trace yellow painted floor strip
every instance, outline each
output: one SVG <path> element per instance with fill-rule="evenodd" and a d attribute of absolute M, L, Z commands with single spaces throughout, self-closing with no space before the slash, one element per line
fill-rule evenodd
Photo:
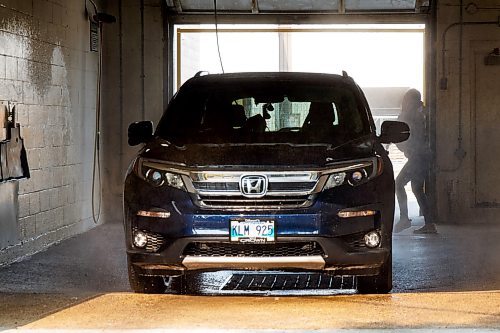
<path fill-rule="evenodd" d="M 464 292 L 412 293 L 381 295 L 345 295 L 310 297 L 269 297 L 147 295 L 127 293 L 111 293 L 92 298 L 46 316 L 20 327 L 24 329 L 162 329 L 255 329 L 304 330 L 352 328 L 356 329 L 365 328 L 373 329 L 380 328 L 500 328 L 500 290 L 481 292 Z"/>

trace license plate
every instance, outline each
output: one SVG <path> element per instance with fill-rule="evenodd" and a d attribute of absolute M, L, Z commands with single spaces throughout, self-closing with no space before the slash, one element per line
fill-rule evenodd
<path fill-rule="evenodd" d="M 275 242 L 275 221 L 270 219 L 234 219 L 230 221 L 230 238 L 231 242 L 238 242 L 242 243 L 246 242 L 251 243 L 258 243 Z"/>

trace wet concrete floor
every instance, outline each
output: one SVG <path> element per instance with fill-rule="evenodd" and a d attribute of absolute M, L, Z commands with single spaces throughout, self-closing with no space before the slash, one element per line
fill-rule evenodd
<path fill-rule="evenodd" d="M 394 289 L 390 295 L 359 295 L 352 289 L 313 288 L 303 283 L 299 289 L 269 290 L 258 288 L 223 288 L 233 276 L 242 272 L 225 272 L 195 275 L 190 278 L 190 295 L 141 295 L 131 293 L 128 285 L 122 225 L 103 225 L 22 261 L 0 269 L 0 328 L 29 330 L 38 329 L 154 329 L 206 330 L 231 329 L 321 330 L 344 328 L 467 328 L 500 329 L 500 227 L 480 225 L 474 226 L 439 226 L 439 235 L 414 235 L 411 229 L 394 236 Z M 309 281 L 306 276 L 300 276 L 301 281 Z M 416 217 L 415 224 L 422 222 Z"/>

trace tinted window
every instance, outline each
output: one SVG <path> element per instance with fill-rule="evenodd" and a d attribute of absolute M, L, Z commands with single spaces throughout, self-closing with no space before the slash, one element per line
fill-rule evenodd
<path fill-rule="evenodd" d="M 370 133 L 370 129 L 367 112 L 359 95 L 353 87 L 339 84 L 331 85 L 306 84 L 298 82 L 261 82 L 256 81 L 237 84 L 239 81 L 223 82 L 212 85 L 189 85 L 180 91 L 169 106 L 158 127 L 157 134 L 166 139 L 184 143 L 331 143 L 338 144 Z"/>

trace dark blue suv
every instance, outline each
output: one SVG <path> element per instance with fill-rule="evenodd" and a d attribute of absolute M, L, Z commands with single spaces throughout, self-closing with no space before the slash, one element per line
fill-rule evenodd
<path fill-rule="evenodd" d="M 388 293 L 392 287 L 392 231 L 394 208 L 394 185 L 392 165 L 381 143 L 404 141 L 410 134 L 405 123 L 385 121 L 378 136 L 367 102 L 361 90 L 347 74 L 339 75 L 305 73 L 235 73 L 228 74 L 196 76 L 186 82 L 171 100 L 154 133 L 152 123 L 147 121 L 132 123 L 129 128 L 129 145 L 144 144 L 129 170 L 125 181 L 124 198 L 125 227 L 130 285 L 135 292 L 157 293 L 166 291 L 166 277 L 182 279 L 188 271 L 257 270 L 309 271 L 358 276 L 357 289 L 364 293 Z"/>

